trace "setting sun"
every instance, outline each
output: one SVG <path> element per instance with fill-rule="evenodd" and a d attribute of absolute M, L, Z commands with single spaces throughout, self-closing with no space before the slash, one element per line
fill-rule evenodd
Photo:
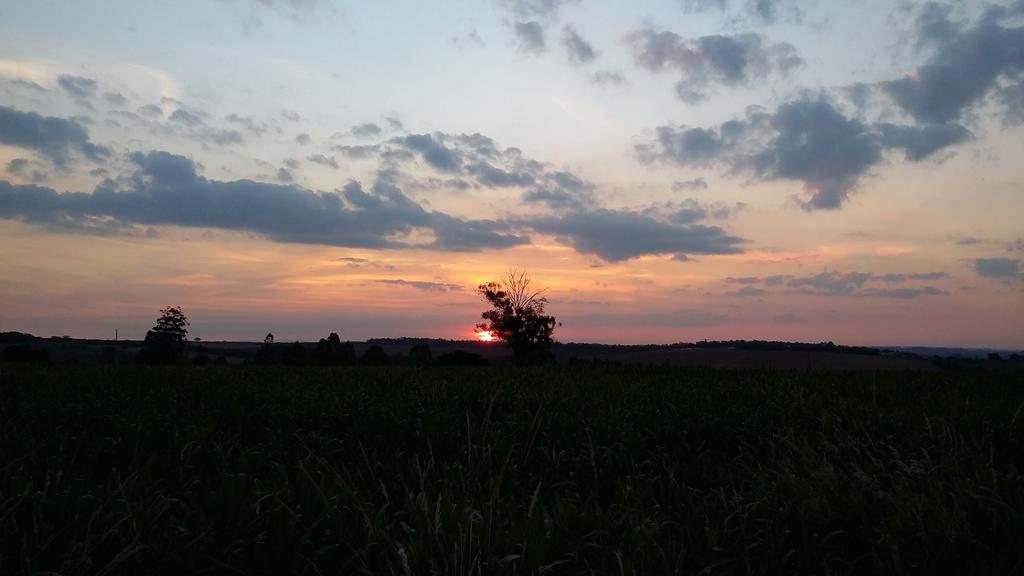
<path fill-rule="evenodd" d="M 476 333 L 478 337 L 480 341 L 489 342 L 494 341 L 494 337 L 490 331 L 481 331 Z"/>

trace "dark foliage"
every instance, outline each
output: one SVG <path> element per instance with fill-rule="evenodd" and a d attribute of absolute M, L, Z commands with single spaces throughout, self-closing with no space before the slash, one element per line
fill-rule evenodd
<path fill-rule="evenodd" d="M 366 366 L 382 366 L 390 364 L 390 356 L 385 352 L 383 348 L 378 345 L 373 345 L 365 351 L 359 362 Z"/>
<path fill-rule="evenodd" d="M 0 572 L 7 574 L 750 574 L 1012 574 L 1021 567 L 1024 532 L 1024 439 L 1020 429 L 1024 374 L 987 372 L 852 374 L 613 367 L 536 370 L 476 369 L 342 370 L 228 367 L 6 366 L 0 391 Z"/>
<path fill-rule="evenodd" d="M 410 363 L 420 365 L 426 365 L 431 363 L 432 359 L 432 353 L 428 344 L 420 343 L 411 347 L 408 354 Z"/>
<path fill-rule="evenodd" d="M 510 271 L 502 282 L 491 282 L 478 286 L 477 293 L 492 307 L 480 315 L 484 321 L 477 325 L 478 330 L 490 332 L 493 337 L 506 343 L 511 347 L 517 364 L 542 364 L 551 361 L 550 347 L 554 343 L 553 332 L 557 324 L 553 316 L 546 315 L 544 308 L 548 300 L 541 296 L 544 290 L 533 290 L 530 279 L 525 273 Z"/>
<path fill-rule="evenodd" d="M 337 333 L 332 332 L 326 339 L 321 339 L 318 343 L 315 350 L 315 360 L 317 364 L 325 366 L 342 366 L 355 364 L 356 359 L 356 355 L 354 347 L 351 342 L 342 343 Z"/>
<path fill-rule="evenodd" d="M 140 352 L 140 362 L 154 364 L 168 364 L 180 362 L 184 359 L 186 350 L 189 321 L 180 307 L 168 306 L 160 311 L 161 315 L 152 329 L 147 332 L 144 343 L 144 348 Z"/>
<path fill-rule="evenodd" d="M 440 355 L 434 363 L 438 366 L 466 366 L 483 367 L 490 366 L 490 362 L 485 358 L 478 354 L 468 352 L 460 350 L 456 350 L 452 352 Z"/>
<path fill-rule="evenodd" d="M 48 351 L 44 349 L 25 345 L 12 345 L 5 348 L 3 352 L 3 360 L 8 362 L 29 363 L 44 363 L 50 361 L 50 356 Z"/>

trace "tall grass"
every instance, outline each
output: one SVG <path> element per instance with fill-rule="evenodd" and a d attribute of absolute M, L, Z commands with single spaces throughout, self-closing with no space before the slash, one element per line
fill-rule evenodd
<path fill-rule="evenodd" d="M 1016 374 L 823 373 L 642 368 L 580 367 L 545 370 L 459 369 L 340 369 L 83 367 L 55 366 L 43 368 L 4 368 L 0 381 L 0 574 L 535 574 L 944 573 L 1007 574 L 1024 572 L 1024 381 Z"/>

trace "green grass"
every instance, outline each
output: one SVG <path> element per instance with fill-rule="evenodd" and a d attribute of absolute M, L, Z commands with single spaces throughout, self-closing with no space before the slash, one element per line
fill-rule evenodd
<path fill-rule="evenodd" d="M 341 369 L 84 367 L 64 366 L 29 368 L 2 366 L 0 378 L 0 574 L 675 574 L 799 573 L 810 574 L 916 573 L 1005 574 L 1024 572 L 1024 382 L 1020 375 L 983 373 L 825 373 L 596 367 L 542 370 L 468 369 Z"/>

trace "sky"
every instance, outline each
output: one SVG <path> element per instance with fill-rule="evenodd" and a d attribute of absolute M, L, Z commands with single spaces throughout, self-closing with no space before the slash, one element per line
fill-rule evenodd
<path fill-rule="evenodd" d="M 312 340 L 337 331 L 343 339 L 409 336 L 471 338 L 484 305 L 474 288 L 518 268 L 545 291 L 559 341 L 662 343 L 715 339 L 765 339 L 853 344 L 1024 348 L 1024 1 L 962 2 L 783 0 L 497 0 L 368 2 L 312 0 L 54 1 L 0 2 L 0 332 L 141 339 L 165 305 L 180 305 L 192 322 L 190 335 L 207 340 Z"/>

